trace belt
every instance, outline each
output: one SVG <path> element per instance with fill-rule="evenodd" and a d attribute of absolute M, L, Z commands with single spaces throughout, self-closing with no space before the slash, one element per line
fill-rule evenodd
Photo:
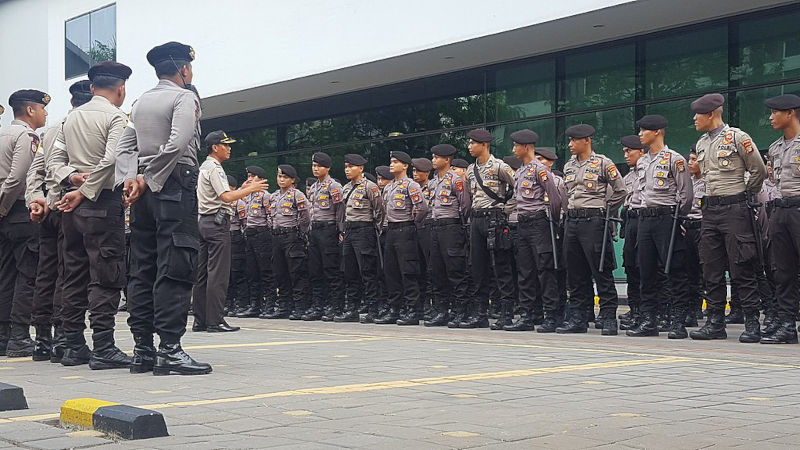
<path fill-rule="evenodd" d="M 643 217 L 655 217 L 667 215 L 672 215 L 674 212 L 674 206 L 658 206 L 656 207 L 651 207 L 641 208 L 639 213 Z"/>
<path fill-rule="evenodd" d="M 477 209 L 472 212 L 473 217 L 487 217 L 501 214 L 505 214 L 503 210 L 499 208 L 485 208 L 483 209 Z"/>
<path fill-rule="evenodd" d="M 532 213 L 522 214 L 518 214 L 518 222 L 521 223 L 534 222 L 532 221 L 543 219 L 547 217 L 546 211 L 542 210 L 540 211 L 536 211 Z"/>
<path fill-rule="evenodd" d="M 254 234 L 267 231 L 269 230 L 269 226 L 257 226 L 253 227 L 249 227 L 245 228 L 245 234 Z"/>
<path fill-rule="evenodd" d="M 373 222 L 359 221 L 348 221 L 346 222 L 345 223 L 345 228 L 350 229 L 364 228 L 371 227 L 373 226 Z"/>
<path fill-rule="evenodd" d="M 312 221 L 312 226 L 321 227 L 330 226 L 334 226 L 338 224 L 334 221 Z"/>
<path fill-rule="evenodd" d="M 271 230 L 272 235 L 281 235 L 288 234 L 290 233 L 299 231 L 299 227 L 293 226 L 295 227 L 276 227 Z"/>
<path fill-rule="evenodd" d="M 788 208 L 798 206 L 800 206 L 800 197 L 788 197 L 786 198 L 777 198 L 773 200 L 775 207 L 784 208 Z"/>
<path fill-rule="evenodd" d="M 686 219 L 683 224 L 685 229 L 700 229 L 701 227 L 701 219 Z"/>
<path fill-rule="evenodd" d="M 602 208 L 580 208 L 576 209 L 567 209 L 567 216 L 570 218 L 580 218 L 599 217 L 603 217 L 605 214 L 605 210 Z"/>
<path fill-rule="evenodd" d="M 727 196 L 706 196 L 702 197 L 701 202 L 701 207 L 724 205 L 728 205 L 733 204 L 742 203 L 746 201 L 746 195 L 743 193 Z"/>
<path fill-rule="evenodd" d="M 627 218 L 638 218 L 640 215 L 640 208 L 632 208 L 627 210 Z"/>
<path fill-rule="evenodd" d="M 453 225 L 461 225 L 461 220 L 457 218 L 444 218 L 440 219 L 431 219 L 431 225 L 435 227 Z"/>
<path fill-rule="evenodd" d="M 404 221 L 400 222 L 388 222 L 388 229 L 397 229 L 406 227 L 415 226 L 415 222 L 411 221 Z"/>

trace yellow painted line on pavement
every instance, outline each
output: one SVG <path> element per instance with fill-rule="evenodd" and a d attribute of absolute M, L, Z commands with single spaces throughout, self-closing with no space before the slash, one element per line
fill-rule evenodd
<path fill-rule="evenodd" d="M 372 341 L 377 340 L 384 340 L 387 338 L 379 337 L 362 337 L 364 338 L 342 339 L 330 339 L 312 340 L 290 341 L 281 341 L 267 342 L 251 343 L 229 344 L 200 345 L 192 346 L 184 346 L 183 348 L 187 350 L 206 349 L 223 349 L 236 348 L 259 347 L 279 346 L 290 345 L 301 345 L 314 344 L 333 343 L 356 342 Z"/>

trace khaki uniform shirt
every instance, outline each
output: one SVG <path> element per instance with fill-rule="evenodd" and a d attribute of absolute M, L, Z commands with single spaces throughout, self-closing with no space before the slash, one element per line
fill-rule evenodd
<path fill-rule="evenodd" d="M 562 199 L 553 175 L 547 167 L 534 158 L 530 163 L 519 168 L 515 173 L 516 184 L 515 189 L 516 211 L 518 215 L 523 215 L 537 212 L 549 207 L 554 218 L 558 218 L 562 207 L 561 203 Z"/>
<path fill-rule="evenodd" d="M 14 119 L 8 127 L 0 130 L 0 217 L 6 216 L 16 200 L 25 200 L 26 182 L 27 173 L 40 146 L 40 138 L 25 122 Z"/>
<path fill-rule="evenodd" d="M 296 227 L 303 232 L 308 231 L 310 223 L 309 203 L 305 195 L 299 190 L 291 187 L 284 192 L 280 190 L 273 193 L 270 202 L 270 210 L 272 225 L 273 228 L 289 227 Z"/>
<path fill-rule="evenodd" d="M 235 231 L 240 232 L 244 231 L 247 214 L 247 204 L 242 198 L 231 203 L 231 210 L 230 231 Z"/>
<path fill-rule="evenodd" d="M 703 177 L 706 181 L 707 195 L 712 196 L 727 196 L 736 195 L 748 190 L 754 193 L 758 193 L 766 176 L 766 168 L 762 158 L 755 144 L 748 134 L 736 128 L 724 124 L 719 128 L 703 134 L 696 143 L 697 159 Z M 745 181 L 745 172 L 750 172 L 749 180 Z"/>
<path fill-rule="evenodd" d="M 606 156 L 592 152 L 586 160 L 580 162 L 574 154 L 564 167 L 565 179 L 568 195 L 568 209 L 593 208 L 603 208 L 608 207 L 614 210 L 622 205 L 627 194 L 624 182 L 613 162 Z"/>
<path fill-rule="evenodd" d="M 678 205 L 680 215 L 685 216 L 689 212 L 693 198 L 693 190 L 685 159 L 683 156 L 665 146 L 662 150 L 655 154 L 647 152 L 637 161 L 638 188 L 640 192 L 641 200 L 639 206 L 643 207 L 671 206 Z"/>
<path fill-rule="evenodd" d="M 245 199 L 247 205 L 246 210 L 245 228 L 258 227 L 272 227 L 271 221 L 270 208 L 271 193 L 264 191 L 260 191 L 249 195 Z"/>
<path fill-rule="evenodd" d="M 226 192 L 230 191 L 226 174 L 221 164 L 214 158 L 210 156 L 200 165 L 197 188 L 198 206 L 198 214 L 214 214 L 221 208 L 225 209 L 229 214 L 233 214 L 231 204 L 223 201 L 220 196 Z"/>
<path fill-rule="evenodd" d="M 411 221 L 422 222 L 425 218 L 428 212 L 428 204 L 424 198 L 422 192 L 420 185 L 407 176 L 399 181 L 392 181 L 384 190 L 383 195 L 387 219 L 389 223 Z"/>
<path fill-rule="evenodd" d="M 781 138 L 772 143 L 769 148 L 768 155 L 772 163 L 774 179 L 774 183 L 781 198 L 800 196 L 800 136 L 788 141 Z"/>
<path fill-rule="evenodd" d="M 472 208 L 476 210 L 490 208 L 505 208 L 508 215 L 513 209 L 513 205 L 510 207 L 502 203 L 499 203 L 487 195 L 479 185 L 476 178 L 474 168 L 477 167 L 484 185 L 501 198 L 505 198 L 508 191 L 513 188 L 515 182 L 513 169 L 500 159 L 490 156 L 486 163 L 482 165 L 478 164 L 477 161 L 469 165 L 466 174 L 472 200 Z"/>
<path fill-rule="evenodd" d="M 49 127 L 44 132 L 41 139 L 42 145 L 35 155 L 30 168 L 27 174 L 25 199 L 28 206 L 35 199 L 45 199 L 48 205 L 51 209 L 55 208 L 55 203 L 61 199 L 61 187 L 58 181 L 52 172 L 47 172 L 47 163 L 50 159 L 55 142 L 61 125 L 64 121 L 60 121 L 58 125 Z"/>
<path fill-rule="evenodd" d="M 431 195 L 431 206 L 430 210 L 432 219 L 460 218 L 465 221 L 471 210 L 471 198 L 464 180 L 452 171 L 448 171 L 444 176 L 440 177 L 437 172 L 428 184 Z"/>
<path fill-rule="evenodd" d="M 344 222 L 373 222 L 377 230 L 380 229 L 384 221 L 386 215 L 383 201 L 380 190 L 376 184 L 363 177 L 358 183 L 348 182 L 343 189 L 343 193 L 346 204 Z M 340 230 L 343 230 L 344 224 L 340 224 Z"/>
<path fill-rule="evenodd" d="M 638 186 L 639 176 L 636 167 L 631 167 L 629 172 L 625 176 L 623 180 L 625 184 L 627 193 L 623 206 L 630 209 L 637 209 L 641 207 L 641 194 Z"/>
<path fill-rule="evenodd" d="M 345 207 L 342 195 L 343 189 L 340 183 L 337 182 L 328 176 L 321 183 L 318 179 L 309 189 L 309 199 L 311 203 L 311 221 L 335 221 L 338 223 L 342 222 L 345 212 Z"/>

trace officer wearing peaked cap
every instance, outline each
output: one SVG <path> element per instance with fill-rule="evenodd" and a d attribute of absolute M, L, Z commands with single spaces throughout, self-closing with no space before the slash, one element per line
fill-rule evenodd
<path fill-rule="evenodd" d="M 706 180 L 706 194 L 702 202 L 703 216 L 701 232 L 701 253 L 703 257 L 703 269 L 708 295 L 708 320 L 704 326 L 690 333 L 690 338 L 703 340 L 727 338 L 724 313 L 727 294 L 726 269 L 730 272 L 732 282 L 738 287 L 745 316 L 745 331 L 740 337 L 740 342 L 756 342 L 760 341 L 759 304 L 755 267 L 758 252 L 755 240 L 760 233 L 755 233 L 748 199 L 760 192 L 766 173 L 766 167 L 754 142 L 748 134 L 723 122 L 722 115 L 723 95 L 716 93 L 703 96 L 691 103 L 696 131 L 704 132 L 696 143 L 697 159 L 702 175 Z M 748 171 L 749 179 L 744 176 Z"/>
<path fill-rule="evenodd" d="M 128 293 L 129 324 L 135 342 L 132 372 L 146 372 L 152 370 L 159 375 L 174 373 L 187 374 L 208 374 L 212 369 L 209 364 L 197 362 L 181 349 L 180 340 L 185 331 L 193 284 L 196 278 L 196 262 L 199 245 L 196 190 L 199 168 L 197 153 L 201 146 L 200 118 L 201 114 L 199 99 L 192 90 L 194 50 L 189 46 L 174 41 L 150 49 L 146 58 L 154 68 L 159 81 L 157 85 L 140 96 L 133 106 L 130 119 L 117 148 L 116 171 L 116 185 L 122 187 L 126 199 L 132 206 L 131 258 L 134 262 Z M 158 352 L 154 348 L 153 333 L 160 337 Z M 153 252 L 153 242 L 159 243 Z"/>

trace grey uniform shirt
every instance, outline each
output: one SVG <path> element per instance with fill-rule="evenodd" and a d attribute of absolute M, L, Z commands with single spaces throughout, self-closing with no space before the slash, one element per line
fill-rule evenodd
<path fill-rule="evenodd" d="M 693 198 L 693 190 L 685 159 L 683 156 L 666 146 L 658 152 L 654 154 L 650 152 L 644 154 L 637 162 L 638 188 L 641 196 L 640 207 L 674 206 L 678 205 L 680 215 L 685 216 L 689 212 Z"/>
<path fill-rule="evenodd" d="M 289 227 L 297 227 L 304 232 L 309 229 L 310 221 L 310 215 L 308 207 L 308 201 L 305 195 L 299 190 L 291 187 L 284 192 L 280 190 L 273 193 L 270 202 L 270 212 L 272 219 L 272 228 Z"/>
<path fill-rule="evenodd" d="M 781 138 L 772 143 L 769 148 L 768 156 L 772 162 L 773 172 L 775 185 L 781 198 L 800 196 L 800 135 L 788 141 Z"/>
<path fill-rule="evenodd" d="M 763 181 L 766 177 L 766 167 L 755 144 L 748 134 L 736 128 L 724 124 L 719 128 L 703 134 L 696 143 L 697 159 L 702 174 L 707 184 L 707 196 L 727 196 L 740 194 L 746 190 L 756 193 L 760 192 Z M 745 181 L 745 172 L 750 172 L 749 180 Z"/>
<path fill-rule="evenodd" d="M 117 162 L 115 180 L 116 185 L 122 185 L 126 179 L 136 178 L 138 167 L 144 167 L 143 175 L 149 189 L 154 192 L 159 192 L 178 163 L 194 166 L 198 165 L 197 152 L 200 147 L 200 122 L 201 112 L 199 99 L 193 92 L 167 80 L 160 80 L 156 87 L 146 92 L 134 103 L 130 121 L 117 147 Z"/>
<path fill-rule="evenodd" d="M 0 130 L 0 217 L 6 216 L 16 200 L 25 200 L 26 182 L 27 173 L 39 148 L 40 139 L 27 123 L 14 119 L 8 127 Z"/>
<path fill-rule="evenodd" d="M 60 192 L 61 188 L 58 181 L 52 172 L 47 171 L 47 163 L 50 159 L 55 141 L 59 131 L 62 121 L 58 125 L 49 127 L 44 132 L 41 139 L 42 144 L 36 154 L 27 174 L 25 198 L 28 205 L 35 199 L 45 199 L 48 205 L 51 209 L 55 208 L 55 203 L 60 200 Z"/>
<path fill-rule="evenodd" d="M 383 200 L 378 186 L 374 183 L 362 177 L 359 181 L 355 183 L 351 181 L 346 184 L 343 189 L 343 195 L 346 202 L 344 220 L 346 222 L 373 222 L 377 230 L 380 229 L 384 221 L 386 215 Z M 344 230 L 343 223 L 340 226 L 340 230 Z"/>
<path fill-rule="evenodd" d="M 639 175 L 636 167 L 631 167 L 628 173 L 623 179 L 626 187 L 627 194 L 624 203 L 624 207 L 631 209 L 637 209 L 641 207 L 641 194 L 639 188 Z"/>
<path fill-rule="evenodd" d="M 553 218 L 559 217 L 561 210 L 561 197 L 556 183 L 552 174 L 546 166 L 534 158 L 530 163 L 519 168 L 515 173 L 516 184 L 514 189 L 516 204 L 516 211 L 518 215 L 531 214 L 549 207 Z"/>
<path fill-rule="evenodd" d="M 513 208 L 497 202 L 484 192 L 478 183 L 475 174 L 475 168 L 476 166 L 485 186 L 501 198 L 505 198 L 506 194 L 514 185 L 514 173 L 513 169 L 500 159 L 490 156 L 486 163 L 482 165 L 477 162 L 471 163 L 467 169 L 466 175 L 472 200 L 472 208 L 476 210 L 490 208 L 505 208 L 509 214 Z"/>
<path fill-rule="evenodd" d="M 214 214 L 221 208 L 225 209 L 229 214 L 233 214 L 231 204 L 223 201 L 220 196 L 226 192 L 230 191 L 226 174 L 221 164 L 214 158 L 209 155 L 200 167 L 197 186 L 198 208 L 198 214 Z"/>
<path fill-rule="evenodd" d="M 247 204 L 245 200 L 241 199 L 231 202 L 231 210 L 230 231 L 242 232 L 244 230 L 247 216 Z"/>
<path fill-rule="evenodd" d="M 702 208 L 701 210 L 702 199 L 705 195 L 706 189 L 706 181 L 702 178 L 696 178 L 692 175 L 691 179 L 693 187 L 693 200 L 691 209 L 688 215 L 688 218 L 697 220 L 702 219 Z"/>
<path fill-rule="evenodd" d="M 260 191 L 258 192 L 252 193 L 246 197 L 246 211 L 245 228 L 260 227 L 271 227 L 271 217 L 270 213 L 271 195 L 268 191 Z"/>
<path fill-rule="evenodd" d="M 345 212 L 345 206 L 343 202 L 343 189 L 340 183 L 328 176 L 322 181 L 317 180 L 311 187 L 309 191 L 309 199 L 311 203 L 311 221 L 333 221 L 340 223 L 343 219 Z"/>
<path fill-rule="evenodd" d="M 54 173 L 61 186 L 70 186 L 69 175 L 73 171 L 84 173 L 90 173 L 89 177 L 78 189 L 88 200 L 96 201 L 103 189 L 114 189 L 114 178 L 117 146 L 127 122 L 127 116 L 103 96 L 94 96 L 89 102 L 74 109 L 66 118 L 58 133 L 48 165 L 48 171 Z"/>
<path fill-rule="evenodd" d="M 419 184 L 407 177 L 403 177 L 400 181 L 394 180 L 385 187 L 383 195 L 388 223 L 397 222 L 415 221 L 421 223 L 425 218 L 428 212 L 428 205 L 423 195 L 422 190 Z"/>
<path fill-rule="evenodd" d="M 434 176 L 428 183 L 428 187 L 431 194 L 430 215 L 432 219 L 447 219 L 460 218 L 467 219 L 471 210 L 471 198 L 464 181 L 461 177 L 451 171 L 447 171 L 444 176 L 440 176 L 437 172 Z"/>
<path fill-rule="evenodd" d="M 613 162 L 606 156 L 592 152 L 586 160 L 580 162 L 575 154 L 567 162 L 564 168 L 565 178 L 568 194 L 568 209 L 591 208 L 604 208 L 608 205 L 613 210 L 621 206 L 627 194 L 624 182 Z"/>

